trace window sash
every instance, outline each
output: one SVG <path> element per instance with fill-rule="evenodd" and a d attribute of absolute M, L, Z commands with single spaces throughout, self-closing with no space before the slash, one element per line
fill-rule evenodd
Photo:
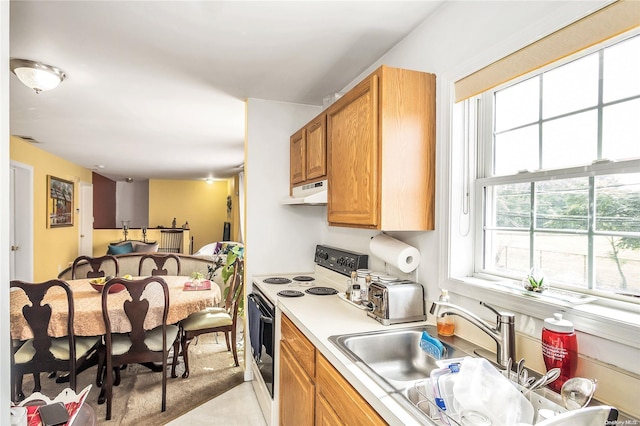
<path fill-rule="evenodd" d="M 488 214 L 485 195 L 486 188 L 498 185 L 522 183 L 542 182 L 557 179 L 581 178 L 588 177 L 590 182 L 589 217 L 590 223 L 588 229 L 580 231 L 573 230 L 535 229 L 535 221 L 531 225 L 531 229 L 523 229 L 518 231 L 528 234 L 530 241 L 530 265 L 534 257 L 533 242 L 536 235 L 556 233 L 567 235 L 584 235 L 589 239 L 588 270 L 585 284 L 588 288 L 551 282 L 555 288 L 564 288 L 571 291 L 595 294 L 610 299 L 619 299 L 616 293 L 599 291 L 596 286 L 593 270 L 596 260 L 593 254 L 592 246 L 594 239 L 603 236 L 630 237 L 639 238 L 640 233 L 624 232 L 598 231 L 594 229 L 595 220 L 593 208 L 593 192 L 594 178 L 598 176 L 640 172 L 640 158 L 621 161 L 610 161 L 606 159 L 594 160 L 591 165 L 542 170 L 526 171 L 509 175 L 493 176 L 494 160 L 494 93 L 501 88 L 496 88 L 466 101 L 468 108 L 472 111 L 471 115 L 476 118 L 478 140 L 477 177 L 474 184 L 475 202 L 475 244 L 474 270 L 476 274 L 512 279 L 518 284 L 522 276 L 504 271 L 493 270 L 485 267 L 485 236 L 488 231 L 502 229 L 487 226 L 485 215 Z M 563 64 L 555 63 L 542 70 L 538 70 L 535 76 L 526 76 L 507 84 L 512 85 L 529 78 L 535 77 L 549 69 L 555 68 Z M 589 54 L 604 48 L 600 46 L 584 52 L 581 56 Z M 598 158 L 601 158 L 601 136 L 598 136 Z M 600 101 L 594 109 L 602 110 L 605 104 Z M 630 37 L 628 34 L 618 37 L 618 41 Z M 621 103 L 631 98 L 615 100 Z M 565 63 L 577 58 L 567 58 Z M 623 301 L 630 298 L 622 296 Z M 570 112 L 565 115 L 575 114 L 575 112 Z M 468 119 L 467 125 L 472 125 Z M 636 297 L 634 302 L 638 302 Z"/>

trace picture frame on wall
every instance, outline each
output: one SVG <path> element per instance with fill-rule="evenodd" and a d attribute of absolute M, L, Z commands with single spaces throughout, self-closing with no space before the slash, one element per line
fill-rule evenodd
<path fill-rule="evenodd" d="M 48 175 L 47 180 L 47 227 L 49 228 L 73 226 L 74 208 L 74 182 Z"/>

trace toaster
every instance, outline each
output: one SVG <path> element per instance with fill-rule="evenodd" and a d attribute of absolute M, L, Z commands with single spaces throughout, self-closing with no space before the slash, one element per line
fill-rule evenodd
<path fill-rule="evenodd" d="M 379 322 L 384 325 L 418 321 L 423 321 L 427 319 L 424 297 L 424 289 L 422 285 L 418 283 L 410 281 L 396 281 L 398 282 L 384 283 L 375 282 L 370 284 L 367 297 L 369 309 L 367 315 L 375 319 Z"/>

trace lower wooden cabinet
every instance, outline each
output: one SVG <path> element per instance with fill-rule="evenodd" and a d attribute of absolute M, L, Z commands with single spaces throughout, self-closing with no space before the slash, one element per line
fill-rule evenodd
<path fill-rule="evenodd" d="M 329 361 L 317 352 L 316 367 L 316 411 L 318 414 L 319 408 L 326 411 L 324 407 L 331 409 L 333 413 L 329 414 L 322 413 L 323 420 L 327 419 L 331 419 L 328 424 L 360 425 L 364 426 L 383 425 L 387 424 L 371 406 L 367 402 L 329 362 Z M 333 423 L 336 419 L 341 423 Z M 320 417 L 316 414 L 316 421 Z"/>
<path fill-rule="evenodd" d="M 309 377 L 305 371 L 296 360 L 295 356 L 286 343 L 281 341 L 280 351 L 280 424 L 284 426 L 292 426 L 313 425 L 315 416 L 314 409 L 314 404 L 315 388 L 313 379 Z"/>
<path fill-rule="evenodd" d="M 280 426 L 304 426 L 318 425 L 335 426 L 339 425 L 358 426 L 386 425 L 387 424 L 365 400 L 313 345 L 295 325 L 286 316 L 282 314 L 282 335 L 280 343 L 280 383 L 279 400 Z"/>
<path fill-rule="evenodd" d="M 316 394 L 316 413 L 315 424 L 318 426 L 340 426 L 344 425 L 343 423 L 327 401 L 321 394 Z"/>

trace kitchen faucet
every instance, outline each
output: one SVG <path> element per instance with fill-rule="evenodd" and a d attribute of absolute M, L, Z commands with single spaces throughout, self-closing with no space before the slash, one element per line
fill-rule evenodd
<path fill-rule="evenodd" d="M 429 312 L 433 315 L 442 317 L 446 315 L 457 315 L 467 320 L 479 328 L 493 339 L 497 345 L 497 363 L 502 367 L 506 368 L 509 359 L 515 359 L 515 314 L 507 312 L 500 312 L 491 306 L 481 301 L 480 305 L 484 306 L 492 311 L 497 315 L 496 326 L 493 327 L 473 313 L 461 307 L 448 302 L 438 301 L 434 301 Z"/>

